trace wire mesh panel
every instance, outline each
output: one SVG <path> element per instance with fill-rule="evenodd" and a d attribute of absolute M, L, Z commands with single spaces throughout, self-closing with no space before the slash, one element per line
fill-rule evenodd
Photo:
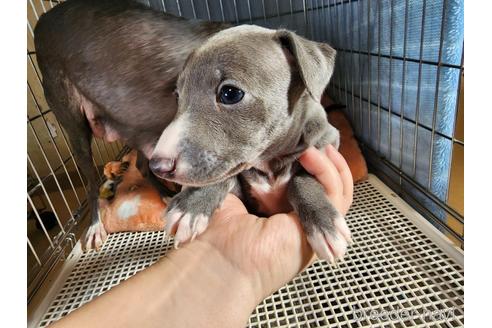
<path fill-rule="evenodd" d="M 27 80 L 27 137 L 28 141 L 27 162 L 27 222 L 28 230 L 27 234 L 28 288 L 28 300 L 29 300 L 53 266 L 68 253 L 76 243 L 75 228 L 78 222 L 83 217 L 86 205 L 85 201 L 87 191 L 84 178 L 79 169 L 64 130 L 59 124 L 44 97 L 41 74 L 37 62 L 34 45 L 33 30 L 40 15 L 54 6 L 55 1 L 38 1 L 30 0 L 26 3 L 28 7 L 27 64 L 28 75 Z M 94 165 L 100 170 L 105 163 L 116 158 L 122 149 L 122 143 L 108 144 L 100 140 L 93 140 Z"/>
<path fill-rule="evenodd" d="M 373 177 L 370 181 L 356 186 L 354 204 L 347 216 L 347 222 L 353 234 L 355 243 L 338 267 L 331 267 L 327 262 L 321 261 L 316 262 L 293 280 L 259 305 L 249 319 L 249 327 L 425 327 L 462 327 L 464 323 L 464 269 L 444 252 L 398 209 L 387 197 L 393 197 L 386 191 L 378 188 Z M 164 237 L 163 232 L 145 232 L 141 233 L 123 233 L 111 235 L 101 251 L 83 254 L 70 275 L 51 304 L 40 325 L 45 326 L 77 308 L 148 266 L 172 249 L 172 239 Z"/>
<path fill-rule="evenodd" d="M 352 120 L 358 138 L 364 143 L 365 154 L 373 168 L 388 184 L 402 193 L 406 199 L 438 227 L 456 238 L 463 248 L 463 234 L 450 228 L 448 222 L 449 215 L 462 225 L 464 216 L 448 205 L 450 176 L 454 145 L 464 146 L 464 142 L 455 136 L 461 80 L 463 73 L 463 1 L 457 0 L 420 1 L 368 0 L 364 1 L 332 1 L 329 13 L 329 22 L 325 25 L 328 30 L 326 40 L 338 50 L 337 64 L 329 92 L 330 96 L 338 102 L 346 105 L 346 112 Z"/>

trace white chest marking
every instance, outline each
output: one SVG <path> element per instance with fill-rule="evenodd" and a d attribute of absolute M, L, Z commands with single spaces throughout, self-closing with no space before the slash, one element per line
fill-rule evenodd
<path fill-rule="evenodd" d="M 284 213 L 290 211 L 290 206 L 288 203 L 286 195 L 287 188 L 287 184 L 291 178 L 291 174 L 289 172 L 278 177 L 273 181 L 270 182 L 266 177 L 261 177 L 260 181 L 250 182 L 251 190 L 251 195 L 255 198 L 258 203 L 260 211 L 270 215 L 278 213 Z"/>

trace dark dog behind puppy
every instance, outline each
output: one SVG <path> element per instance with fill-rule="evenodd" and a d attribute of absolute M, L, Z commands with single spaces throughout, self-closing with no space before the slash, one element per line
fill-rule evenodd
<path fill-rule="evenodd" d="M 144 176 L 149 177 L 164 195 L 165 190 L 148 170 L 148 160 L 161 133 L 173 118 L 177 108 L 176 97 L 173 93 L 177 76 L 190 52 L 212 35 L 228 25 L 201 21 L 192 21 L 153 11 L 133 1 L 125 0 L 70 0 L 56 6 L 41 17 L 35 29 L 35 43 L 37 58 L 43 77 L 43 85 L 47 102 L 66 131 L 79 165 L 88 182 L 88 201 L 91 211 L 91 225 L 82 244 L 86 248 L 98 248 L 104 240 L 106 234 L 99 218 L 97 203 L 97 174 L 92 164 L 91 141 L 93 135 L 109 141 L 120 139 L 133 148 L 139 150 L 138 166 Z"/>

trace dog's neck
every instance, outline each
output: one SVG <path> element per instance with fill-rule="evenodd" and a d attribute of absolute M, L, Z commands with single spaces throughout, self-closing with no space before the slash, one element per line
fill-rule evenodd
<path fill-rule="evenodd" d="M 295 106 L 297 107 L 292 112 L 291 120 L 292 124 L 287 131 L 278 135 L 272 142 L 263 152 L 258 162 L 253 164 L 254 168 L 271 176 L 275 177 L 282 173 L 291 166 L 294 161 L 310 146 L 317 144 L 321 135 L 316 133 L 312 133 L 311 121 L 319 119 L 312 115 L 311 111 L 324 111 L 319 103 L 316 104 L 319 108 L 314 109 L 314 101 L 306 92 L 298 101 Z"/>
<path fill-rule="evenodd" d="M 283 176 L 291 171 L 292 165 L 297 159 L 300 155 L 307 147 L 301 137 L 299 144 L 292 150 L 275 157 L 268 160 L 260 161 L 254 164 L 252 168 L 258 174 L 262 175 L 268 180 L 270 184 L 274 184 L 278 178 Z"/>

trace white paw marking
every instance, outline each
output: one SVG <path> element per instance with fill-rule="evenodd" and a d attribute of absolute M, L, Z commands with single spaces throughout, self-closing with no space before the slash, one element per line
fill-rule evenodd
<path fill-rule="evenodd" d="M 195 219 L 194 225 L 194 229 L 192 230 L 198 234 L 200 234 L 204 232 L 208 225 L 209 218 L 206 216 L 202 214 L 200 215 L 198 215 Z"/>
<path fill-rule="evenodd" d="M 174 209 L 166 214 L 166 221 L 165 230 L 167 234 L 172 234 L 176 223 L 178 222 L 183 215 L 183 213 Z"/>
<path fill-rule="evenodd" d="M 342 217 L 338 217 L 334 219 L 335 230 L 333 233 L 317 231 L 306 238 L 319 259 L 326 260 L 335 266 L 336 261 L 343 258 L 347 250 L 348 245 L 352 243 L 351 234 L 344 218 Z"/>
<path fill-rule="evenodd" d="M 209 217 L 201 214 L 193 218 L 192 214 L 188 213 L 185 214 L 176 210 L 172 210 L 167 214 L 166 231 L 167 234 L 171 234 L 175 230 L 176 232 L 174 238 L 174 247 L 178 248 L 181 243 L 188 241 L 193 241 L 197 235 L 203 233 L 208 225 Z"/>
<path fill-rule="evenodd" d="M 180 243 L 186 241 L 191 238 L 192 235 L 191 230 L 191 215 L 188 213 L 183 216 L 179 221 L 177 231 L 174 237 L 174 247 L 177 249 Z"/>
<path fill-rule="evenodd" d="M 92 249 L 99 250 L 102 245 L 107 238 L 107 233 L 100 219 L 98 223 L 94 225 L 91 225 L 88 230 L 85 237 L 84 249 L 87 251 Z"/>
<path fill-rule="evenodd" d="M 336 218 L 335 217 L 334 224 L 336 228 L 349 244 L 350 245 L 353 243 L 351 233 L 344 217 L 340 216 Z"/>

